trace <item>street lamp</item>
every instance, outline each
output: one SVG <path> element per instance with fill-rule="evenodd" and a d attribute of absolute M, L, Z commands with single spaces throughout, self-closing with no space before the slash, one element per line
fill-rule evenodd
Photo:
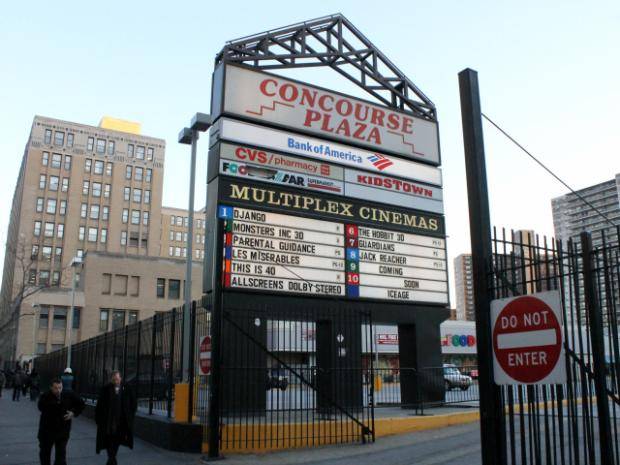
<path fill-rule="evenodd" d="M 196 113 L 192 119 L 190 127 L 186 127 L 181 130 L 178 137 L 178 142 L 182 144 L 191 145 L 190 181 L 189 196 L 189 216 L 187 240 L 186 267 L 186 271 L 184 293 L 185 303 L 183 317 L 183 350 L 182 371 L 184 380 L 189 380 L 190 326 L 191 291 L 192 287 L 193 234 L 194 198 L 197 143 L 199 137 L 199 133 L 207 131 L 212 124 L 212 119 L 209 114 L 201 113 Z"/>
<path fill-rule="evenodd" d="M 82 258 L 75 256 L 71 261 L 70 266 L 73 271 L 71 293 L 71 306 L 69 314 L 67 320 L 66 339 L 67 351 L 67 368 L 71 368 L 71 358 L 72 352 L 71 348 L 72 344 L 72 334 L 73 318 L 75 306 L 75 291 L 77 280 L 77 271 L 82 265 Z"/>

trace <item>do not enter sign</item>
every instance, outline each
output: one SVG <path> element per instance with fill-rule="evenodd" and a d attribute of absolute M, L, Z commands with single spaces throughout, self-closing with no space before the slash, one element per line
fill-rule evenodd
<path fill-rule="evenodd" d="M 494 377 L 496 384 L 551 384 L 564 383 L 566 379 L 563 342 L 561 301 L 559 291 L 550 291 L 524 296 L 494 300 L 491 304 L 492 341 L 494 360 Z"/>
<path fill-rule="evenodd" d="M 210 374 L 211 366 L 211 349 L 212 351 L 211 336 L 205 336 L 201 338 L 200 349 L 200 355 L 199 353 L 201 375 L 206 375 Z"/>

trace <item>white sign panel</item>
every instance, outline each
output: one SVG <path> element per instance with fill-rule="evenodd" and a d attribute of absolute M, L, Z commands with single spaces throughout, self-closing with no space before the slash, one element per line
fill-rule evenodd
<path fill-rule="evenodd" d="M 326 137 L 364 146 L 439 165 L 439 148 L 437 124 L 426 120 L 379 105 L 266 73 L 235 66 L 227 65 L 225 71 L 224 112 L 314 134 L 320 137 Z"/>
<path fill-rule="evenodd" d="M 448 304 L 448 298 L 447 293 L 441 292 L 415 291 L 416 290 L 397 289 L 363 286 L 359 286 L 359 297 L 387 300 L 411 301 L 424 302 L 442 304 Z"/>
<path fill-rule="evenodd" d="M 313 282 L 293 279 L 271 278 L 260 277 L 231 274 L 228 279 L 230 280 L 228 286 L 234 288 L 244 288 L 262 290 L 311 294 L 332 295 L 345 296 L 345 288 L 344 284 L 338 284 L 322 282 Z"/>
<path fill-rule="evenodd" d="M 442 182 L 441 169 L 366 150 L 305 136 L 252 124 L 224 118 L 220 118 L 210 132 L 212 145 L 219 139 L 238 143 L 254 145 L 268 149 L 282 151 L 319 160 L 366 170 L 376 173 L 382 173 L 439 186 Z"/>

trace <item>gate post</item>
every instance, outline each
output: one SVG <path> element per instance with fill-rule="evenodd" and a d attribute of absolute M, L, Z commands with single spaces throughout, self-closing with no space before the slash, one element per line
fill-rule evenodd
<path fill-rule="evenodd" d="M 598 417 L 600 453 L 602 465 L 613 465 L 613 455 L 610 421 L 610 415 L 606 382 L 605 356 L 603 324 L 601 313 L 596 294 L 592 252 L 592 241 L 590 233 L 582 232 L 580 236 L 582 249 L 582 257 L 584 280 L 584 293 L 586 310 L 590 323 L 589 328 L 592 347 L 592 355 L 594 367 L 594 379 Z"/>
<path fill-rule="evenodd" d="M 500 388 L 494 384 L 490 314 L 490 282 L 489 277 L 492 264 L 492 245 L 484 146 L 480 100 L 477 72 L 468 68 L 459 73 L 459 83 L 467 182 L 472 259 L 473 285 L 476 310 L 476 330 L 479 370 L 481 454 L 483 465 L 494 465 L 506 463 L 505 421 Z"/>

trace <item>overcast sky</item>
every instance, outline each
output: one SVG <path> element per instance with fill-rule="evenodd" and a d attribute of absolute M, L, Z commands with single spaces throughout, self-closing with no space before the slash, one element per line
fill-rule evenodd
<path fill-rule="evenodd" d="M 211 73 L 215 56 L 225 41 L 340 11 L 392 60 L 436 105 L 439 115 L 451 279 L 453 257 L 470 249 L 457 73 L 468 66 L 479 71 L 483 111 L 496 120 L 576 189 L 611 179 L 618 172 L 620 137 L 618 110 L 620 106 L 620 2 L 616 1 L 403 1 L 339 1 L 293 2 L 289 1 L 235 2 L 134 2 L 110 0 L 103 3 L 52 1 L 6 2 L 0 18 L 0 152 L 2 159 L 0 202 L 0 240 L 5 243 L 12 196 L 24 148 L 34 114 L 97 125 L 102 114 L 142 122 L 144 134 L 164 138 L 167 142 L 164 190 L 164 205 L 186 208 L 189 149 L 176 143 L 176 135 L 196 111 L 209 112 Z M 550 200 L 567 191 L 488 125 L 484 125 L 493 224 L 553 235 Z M 288 75 L 354 94 L 363 95 L 329 69 Z M 197 208 L 205 199 L 206 142 L 205 138 L 199 150 Z"/>

